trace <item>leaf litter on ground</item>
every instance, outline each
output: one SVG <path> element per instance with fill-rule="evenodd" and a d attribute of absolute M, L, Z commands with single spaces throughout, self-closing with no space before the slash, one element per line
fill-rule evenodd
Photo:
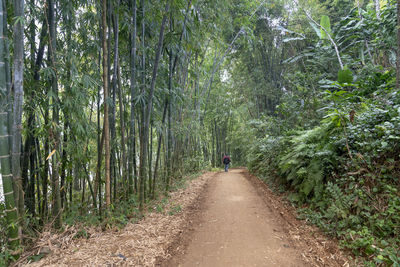
<path fill-rule="evenodd" d="M 36 266 L 98 266 L 102 265 L 123 266 L 153 266 L 157 263 L 167 259 L 171 256 L 168 249 L 186 227 L 191 207 L 197 200 L 208 180 L 215 176 L 210 171 L 195 179 L 189 180 L 186 187 L 170 193 L 168 201 L 163 208 L 163 213 L 153 209 L 146 213 L 144 218 L 136 223 L 129 223 L 121 230 L 110 229 L 102 232 L 95 228 L 87 229 L 84 238 L 76 238 L 80 231 L 73 226 L 67 227 L 60 235 L 49 231 L 43 232 L 31 251 L 27 252 L 16 265 L 21 266 L 27 265 Z M 32 262 L 32 257 L 39 255 L 44 256 L 36 262 Z"/>

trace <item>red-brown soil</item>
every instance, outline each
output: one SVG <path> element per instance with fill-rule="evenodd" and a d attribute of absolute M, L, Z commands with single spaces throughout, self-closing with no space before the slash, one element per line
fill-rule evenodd
<path fill-rule="evenodd" d="M 27 254 L 17 265 L 27 265 L 28 255 L 36 254 L 44 250 L 49 255 L 33 265 L 37 266 L 208 266 L 348 266 L 352 265 L 347 259 L 348 255 L 338 248 L 338 242 L 326 237 L 315 228 L 304 221 L 298 220 L 295 209 L 280 196 L 274 193 L 262 182 L 244 169 L 235 169 L 228 172 L 206 173 L 200 177 L 188 182 L 186 188 L 172 193 L 170 199 L 161 212 L 154 207 L 153 211 L 147 213 L 144 219 L 137 223 L 129 224 L 120 231 L 110 230 L 103 232 L 92 229 L 90 238 L 74 239 L 77 229 L 71 228 L 60 234 L 45 233 L 37 242 L 36 250 Z"/>

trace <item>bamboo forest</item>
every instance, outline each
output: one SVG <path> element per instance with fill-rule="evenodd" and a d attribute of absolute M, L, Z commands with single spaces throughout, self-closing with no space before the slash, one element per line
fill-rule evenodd
<path fill-rule="evenodd" d="M 0 266 L 381 266 L 400 267 L 400 0 L 32 0 L 0 0 Z"/>

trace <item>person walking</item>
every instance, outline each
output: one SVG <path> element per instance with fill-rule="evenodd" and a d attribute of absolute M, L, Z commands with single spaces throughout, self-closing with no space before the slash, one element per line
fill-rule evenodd
<path fill-rule="evenodd" d="M 229 165 L 231 161 L 231 159 L 228 154 L 225 153 L 223 158 L 222 161 L 225 166 L 225 172 L 228 172 Z"/>

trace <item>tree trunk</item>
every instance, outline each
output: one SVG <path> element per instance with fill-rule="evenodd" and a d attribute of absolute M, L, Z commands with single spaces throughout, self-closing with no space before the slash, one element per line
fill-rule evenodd
<path fill-rule="evenodd" d="M 35 170 L 37 178 L 37 186 L 36 184 L 37 194 L 38 212 L 41 216 L 42 206 L 42 200 L 40 188 L 42 179 L 42 173 L 40 172 L 40 168 L 42 165 L 42 161 L 40 155 L 40 148 L 38 138 L 36 138 L 34 139 L 35 147 L 35 158 L 36 166 L 39 167 Z"/>
<path fill-rule="evenodd" d="M 95 208 L 96 206 L 96 201 L 95 201 L 96 199 L 94 195 L 94 192 L 92 184 L 90 180 L 90 176 L 86 167 L 86 165 L 83 165 L 83 167 L 85 174 L 84 179 L 86 179 L 88 183 L 89 189 L 93 200 L 93 204 Z"/>
<path fill-rule="evenodd" d="M 23 191 L 25 192 L 25 196 L 24 200 L 27 210 L 30 214 L 34 215 L 34 207 L 32 200 L 34 197 L 34 191 L 32 192 L 30 185 L 32 180 L 34 176 L 32 171 L 34 167 L 30 161 L 34 149 L 33 145 L 34 145 L 33 141 L 34 137 L 32 132 L 34 128 L 34 115 L 32 111 L 28 111 L 27 127 L 29 128 L 24 146 L 23 147 L 23 152 L 21 165 L 22 167 L 21 171 L 22 183 Z M 28 177 L 28 169 L 30 174 Z M 33 99 L 28 99 L 31 101 Z"/>
<path fill-rule="evenodd" d="M 105 190 L 106 204 L 107 208 L 111 205 L 111 200 L 110 193 L 111 195 L 110 180 L 110 153 L 109 118 L 108 113 L 109 115 L 108 101 L 109 95 L 108 88 L 109 90 L 108 79 L 108 57 L 107 34 L 107 0 L 102 0 L 102 36 L 103 38 L 102 42 L 103 60 L 102 64 L 103 68 L 103 79 L 104 101 L 104 133 L 105 155 L 105 179 L 106 185 Z"/>
<path fill-rule="evenodd" d="M 68 159 L 67 158 L 67 153 L 65 147 L 67 144 L 68 140 L 68 136 L 67 132 L 69 125 L 68 126 L 68 121 L 66 121 L 65 126 L 63 138 L 63 145 L 61 159 L 61 175 L 60 180 L 61 184 L 60 193 L 61 202 L 60 204 L 63 209 L 66 203 L 66 184 L 65 180 L 66 176 L 66 167 Z M 68 116 L 66 116 L 65 120 L 67 120 Z"/>
<path fill-rule="evenodd" d="M 42 179 L 42 188 L 43 194 L 42 205 L 42 209 L 41 213 L 42 215 L 42 219 L 44 222 L 46 218 L 48 213 L 48 204 L 47 199 L 48 199 L 47 195 L 48 191 L 48 185 L 49 165 L 49 161 L 45 160 L 43 170 Z M 43 155 L 45 159 L 48 155 L 49 149 L 49 136 L 45 136 L 44 147 L 44 151 Z M 48 109 L 45 109 L 44 120 L 44 124 L 48 126 L 49 120 L 49 113 Z M 46 95 L 46 104 L 48 104 L 48 99 Z"/>
<path fill-rule="evenodd" d="M 168 93 L 169 91 L 168 98 L 169 98 L 168 105 L 168 120 L 167 141 L 167 174 L 165 187 L 165 191 L 168 192 L 169 190 L 170 181 L 172 173 L 172 142 L 172 138 L 171 133 L 172 135 L 171 126 L 171 121 L 172 117 L 171 113 L 172 99 L 172 78 L 173 74 L 172 59 L 172 50 L 170 56 L 169 61 L 169 65 L 168 86 Z"/>
<path fill-rule="evenodd" d="M 30 178 L 29 181 L 27 188 L 26 195 L 26 205 L 33 217 L 36 217 L 35 206 L 36 208 L 35 199 L 35 180 L 37 179 L 36 175 L 35 156 L 35 152 L 34 139 L 33 141 L 32 139 L 30 147 L 31 146 L 29 157 Z"/>
<path fill-rule="evenodd" d="M 149 139 L 149 128 L 150 120 L 152 109 L 152 104 L 155 86 L 156 79 L 157 75 L 159 62 L 162 50 L 165 26 L 169 10 L 170 2 L 171 1 L 167 0 L 165 11 L 162 21 L 160 30 L 158 43 L 154 61 L 152 77 L 149 94 L 148 101 L 143 120 L 142 126 L 142 130 L 141 153 L 140 176 L 139 199 L 139 210 L 143 213 L 144 199 L 144 188 L 147 175 L 146 165 L 147 163 L 147 151 Z"/>
<path fill-rule="evenodd" d="M 13 188 L 13 175 L 11 171 L 10 140 L 9 117 L 9 99 L 7 87 L 7 72 L 6 68 L 10 66 L 4 60 L 9 56 L 6 49 L 7 43 L 6 45 L 7 40 L 4 35 L 4 30 L 7 27 L 3 23 L 7 23 L 2 9 L 5 8 L 5 3 L 1 0 L 0 1 L 0 23 L 2 24 L 0 27 L 0 164 L 1 168 L 0 169 L 2 178 L 5 201 L 5 214 L 8 227 L 7 231 L 8 239 L 8 244 L 13 251 L 19 246 L 18 229 L 18 218 L 17 209 L 15 202 Z"/>
<path fill-rule="evenodd" d="M 397 0 L 397 40 L 397 46 L 396 69 L 396 89 L 399 90 L 400 90 L 400 0 Z"/>
<path fill-rule="evenodd" d="M 120 73 L 119 52 L 118 48 L 119 46 L 119 15 L 118 11 L 114 13 L 114 41 L 115 45 L 114 52 L 114 92 L 117 90 L 118 94 L 120 109 L 119 107 L 120 117 L 121 136 L 122 158 L 122 171 L 122 175 L 123 179 L 126 179 L 127 172 L 126 163 L 125 140 L 125 130 L 124 113 L 122 97 L 122 89 L 120 77 Z M 117 0 L 117 7 L 121 3 Z M 113 186 L 116 186 L 115 182 Z M 115 187 L 114 190 L 115 192 Z"/>
<path fill-rule="evenodd" d="M 162 128 L 159 134 L 157 149 L 157 153 L 154 170 L 153 180 L 151 192 L 151 198 L 153 198 L 154 200 L 155 194 L 155 186 L 157 173 L 158 169 L 158 165 L 160 160 L 160 155 L 162 140 L 165 123 L 166 115 L 168 104 L 168 97 L 166 96 L 163 112 L 162 123 Z"/>
<path fill-rule="evenodd" d="M 34 114 L 33 110 L 29 107 L 27 118 L 27 135 L 25 143 L 23 146 L 22 164 L 21 165 L 22 169 L 21 172 L 23 187 L 25 194 L 25 204 L 29 213 L 35 217 L 34 192 L 34 187 L 31 186 L 35 178 L 34 174 L 35 170 L 34 162 L 35 152 L 34 153 L 35 148 L 33 132 L 34 127 Z M 30 32 L 31 43 L 30 48 L 30 63 L 31 71 L 35 70 L 35 53 L 36 49 L 35 32 L 35 18 L 32 18 L 29 28 Z M 33 90 L 28 87 L 24 87 L 26 98 L 25 99 L 29 101 L 28 103 L 34 102 L 33 95 Z M 33 4 L 33 0 L 30 0 L 30 12 L 32 12 Z M 28 169 L 30 174 L 28 178 L 28 176 Z"/>
<path fill-rule="evenodd" d="M 68 142 L 68 132 L 70 123 L 69 120 L 69 114 L 70 110 L 66 107 L 64 107 L 63 112 L 64 113 L 65 127 L 63 136 L 64 136 L 63 144 L 62 149 L 62 154 L 61 163 L 62 161 L 61 170 L 61 207 L 64 208 L 64 206 L 67 202 L 67 195 L 65 177 L 66 179 L 67 173 L 68 157 L 66 149 Z M 67 52 L 66 65 L 66 73 L 65 96 L 65 101 L 69 97 L 71 97 L 71 86 L 72 82 L 71 75 L 71 67 L 72 47 L 71 49 L 72 36 L 73 12 L 70 6 L 66 15 L 66 32 L 67 30 L 66 37 Z"/>
<path fill-rule="evenodd" d="M 83 215 L 85 211 L 84 210 L 84 209 L 86 205 L 84 204 L 85 200 L 86 183 L 85 178 L 81 179 L 80 175 L 79 168 L 76 168 L 77 170 L 76 176 L 80 178 L 78 179 L 81 180 L 81 186 L 82 190 L 81 199 L 81 214 Z"/>
<path fill-rule="evenodd" d="M 32 130 L 33 130 L 35 123 L 35 117 L 34 113 L 32 109 L 28 109 L 28 128 L 30 129 L 27 133 L 25 148 L 24 157 L 29 155 L 37 157 L 36 164 L 40 169 L 43 169 L 43 172 L 37 171 L 36 172 L 38 199 L 38 210 L 42 217 L 42 221 L 44 221 L 44 217 L 47 213 L 47 179 L 48 161 L 45 162 L 45 166 L 42 166 L 42 156 L 40 155 L 40 151 L 39 140 L 34 135 Z M 43 61 L 46 41 L 45 40 L 47 33 L 47 16 L 43 20 L 42 27 L 39 40 L 39 47 L 36 55 L 36 59 L 33 57 L 35 56 L 34 51 L 36 51 L 35 46 L 36 41 L 32 41 L 31 49 L 32 53 L 31 58 L 32 61 L 31 66 L 33 74 L 33 82 L 32 89 L 30 89 L 30 92 L 35 92 L 38 88 L 38 84 L 40 77 L 39 72 Z M 35 40 L 34 36 L 35 34 L 34 20 L 33 18 L 31 29 L 31 36 L 32 40 Z M 40 189 L 40 182 L 42 182 L 42 186 L 43 198 L 39 197 Z M 47 148 L 45 152 L 45 157 L 47 157 L 48 148 L 48 143 L 46 140 L 44 147 Z M 48 122 L 48 115 L 46 118 L 46 114 L 48 114 L 48 109 L 46 109 L 45 114 L 45 126 Z M 33 140 L 33 147 L 29 146 L 28 144 L 30 140 Z M 35 101 L 35 99 L 31 99 L 30 101 Z"/>
<path fill-rule="evenodd" d="M 53 151 L 55 151 L 52 157 L 52 191 L 53 197 L 52 204 L 52 213 L 54 220 L 54 227 L 57 229 L 61 227 L 62 223 L 62 216 L 59 180 L 59 162 L 60 158 L 58 154 L 60 153 L 60 140 L 58 127 L 59 123 L 59 110 L 58 87 L 58 82 L 56 62 L 57 62 L 56 55 L 56 32 L 55 13 L 54 0 L 48 0 L 48 5 L 49 11 L 48 15 L 49 31 L 50 40 L 49 43 L 49 49 L 50 63 L 54 73 L 51 83 L 52 89 L 52 104 L 53 102 L 52 119 L 53 126 L 51 132 L 53 144 Z"/>
<path fill-rule="evenodd" d="M 211 127 L 212 133 L 211 137 L 212 141 L 211 153 L 212 155 L 212 166 L 215 167 L 216 167 L 216 163 L 215 150 L 215 137 L 214 139 L 215 134 L 214 127 Z"/>
<path fill-rule="evenodd" d="M 24 32 L 23 25 L 21 20 L 17 20 L 14 24 L 13 29 L 14 57 L 14 61 L 13 65 L 14 69 L 13 78 L 14 97 L 13 112 L 13 124 L 12 157 L 12 168 L 13 176 L 17 190 L 16 195 L 18 196 L 17 201 L 19 216 L 23 216 L 24 212 L 24 194 L 22 184 L 20 156 L 21 158 L 21 146 L 22 114 L 24 91 L 23 93 L 24 49 Z M 14 0 L 14 18 L 20 18 L 24 17 L 24 0 Z"/>
<path fill-rule="evenodd" d="M 9 40 L 8 36 L 7 17 L 7 0 L 2 0 L 2 3 L 3 17 L 1 21 L 2 25 L 2 30 L 3 32 L 2 37 L 4 41 L 2 44 L 4 48 L 3 58 L 4 62 L 5 74 L 5 81 L 7 97 L 6 99 L 7 103 L 8 121 L 8 126 L 11 134 L 13 122 L 12 115 L 12 108 L 13 106 L 11 102 L 12 91 L 11 80 L 11 72 L 9 58 L 10 53 L 9 52 Z M 10 154 L 12 157 L 12 136 L 10 133 L 9 138 L 9 144 Z"/>
<path fill-rule="evenodd" d="M 148 192 L 147 196 L 149 196 L 151 195 L 152 183 L 152 165 L 153 147 L 153 121 L 152 119 L 150 126 L 150 139 L 149 154 L 148 161 L 149 159 L 148 167 L 149 169 L 148 174 Z M 146 194 L 146 189 L 145 192 Z"/>
<path fill-rule="evenodd" d="M 171 111 L 173 102 L 172 95 L 173 77 L 175 72 L 176 64 L 177 64 L 179 51 L 176 51 L 175 56 L 172 48 L 171 47 L 171 51 L 169 61 L 169 66 L 168 87 L 169 97 L 168 106 L 168 117 L 167 150 L 167 175 L 165 191 L 167 192 L 169 191 L 170 181 L 172 174 L 172 135 L 171 126 L 172 116 Z M 181 34 L 179 40 L 178 47 L 180 48 L 181 44 L 184 34 L 188 15 L 192 1 L 190 0 L 188 3 L 186 11 Z M 171 29 L 173 24 L 171 22 Z"/>
<path fill-rule="evenodd" d="M 115 186 L 114 182 L 116 178 L 115 175 L 116 162 L 115 151 L 115 144 L 116 146 L 115 137 L 115 97 L 116 97 L 114 84 L 111 80 L 111 58 L 112 60 L 111 52 L 112 28 L 112 18 L 113 14 L 112 10 L 113 10 L 112 0 L 108 0 L 107 5 L 107 23 L 108 31 L 107 46 L 107 50 L 108 56 L 107 54 L 108 78 L 108 83 L 109 87 L 108 88 L 111 105 L 109 105 L 109 111 L 108 115 L 109 117 L 110 139 L 110 204 L 112 201 L 112 191 Z"/>
<path fill-rule="evenodd" d="M 128 145 L 129 150 L 128 187 L 128 193 L 130 196 L 133 192 L 133 180 L 135 176 L 133 169 L 136 167 L 134 163 L 135 159 L 135 144 L 136 146 L 135 137 L 135 99 L 136 71 L 136 41 L 137 29 L 136 22 L 137 18 L 136 13 L 137 15 L 137 9 L 136 0 L 131 0 L 132 12 L 132 24 L 133 30 L 131 34 L 130 63 L 131 68 L 130 87 L 131 103 L 130 126 L 130 137 L 128 140 L 129 144 Z M 144 17 L 142 19 L 144 22 Z"/>
<path fill-rule="evenodd" d="M 118 67 L 117 65 L 118 70 L 117 74 L 118 84 L 118 93 L 119 101 L 120 109 L 119 107 L 120 117 L 121 136 L 122 156 L 122 171 L 123 183 L 125 187 L 130 181 L 126 182 L 128 179 L 128 170 L 127 166 L 126 149 L 125 129 L 124 108 L 123 94 L 122 90 L 120 74 L 120 68 L 119 57 L 118 59 Z M 132 183 L 129 184 L 132 190 Z M 129 188 L 127 192 L 130 190 Z M 132 192 L 130 193 L 133 193 L 133 189 Z"/>
<path fill-rule="evenodd" d="M 99 85 L 97 93 L 97 159 L 96 176 L 94 182 L 94 194 L 96 201 L 98 195 L 99 203 L 99 214 L 101 217 L 101 170 L 102 158 L 104 142 L 104 133 L 103 135 L 104 129 L 100 131 L 101 127 L 100 108 L 100 102 L 101 88 Z M 98 60 L 98 66 L 100 66 L 101 61 L 101 53 L 99 53 Z M 100 29 L 100 38 L 98 39 L 102 40 L 102 32 Z M 99 73 L 100 71 L 100 67 L 99 68 Z"/>

